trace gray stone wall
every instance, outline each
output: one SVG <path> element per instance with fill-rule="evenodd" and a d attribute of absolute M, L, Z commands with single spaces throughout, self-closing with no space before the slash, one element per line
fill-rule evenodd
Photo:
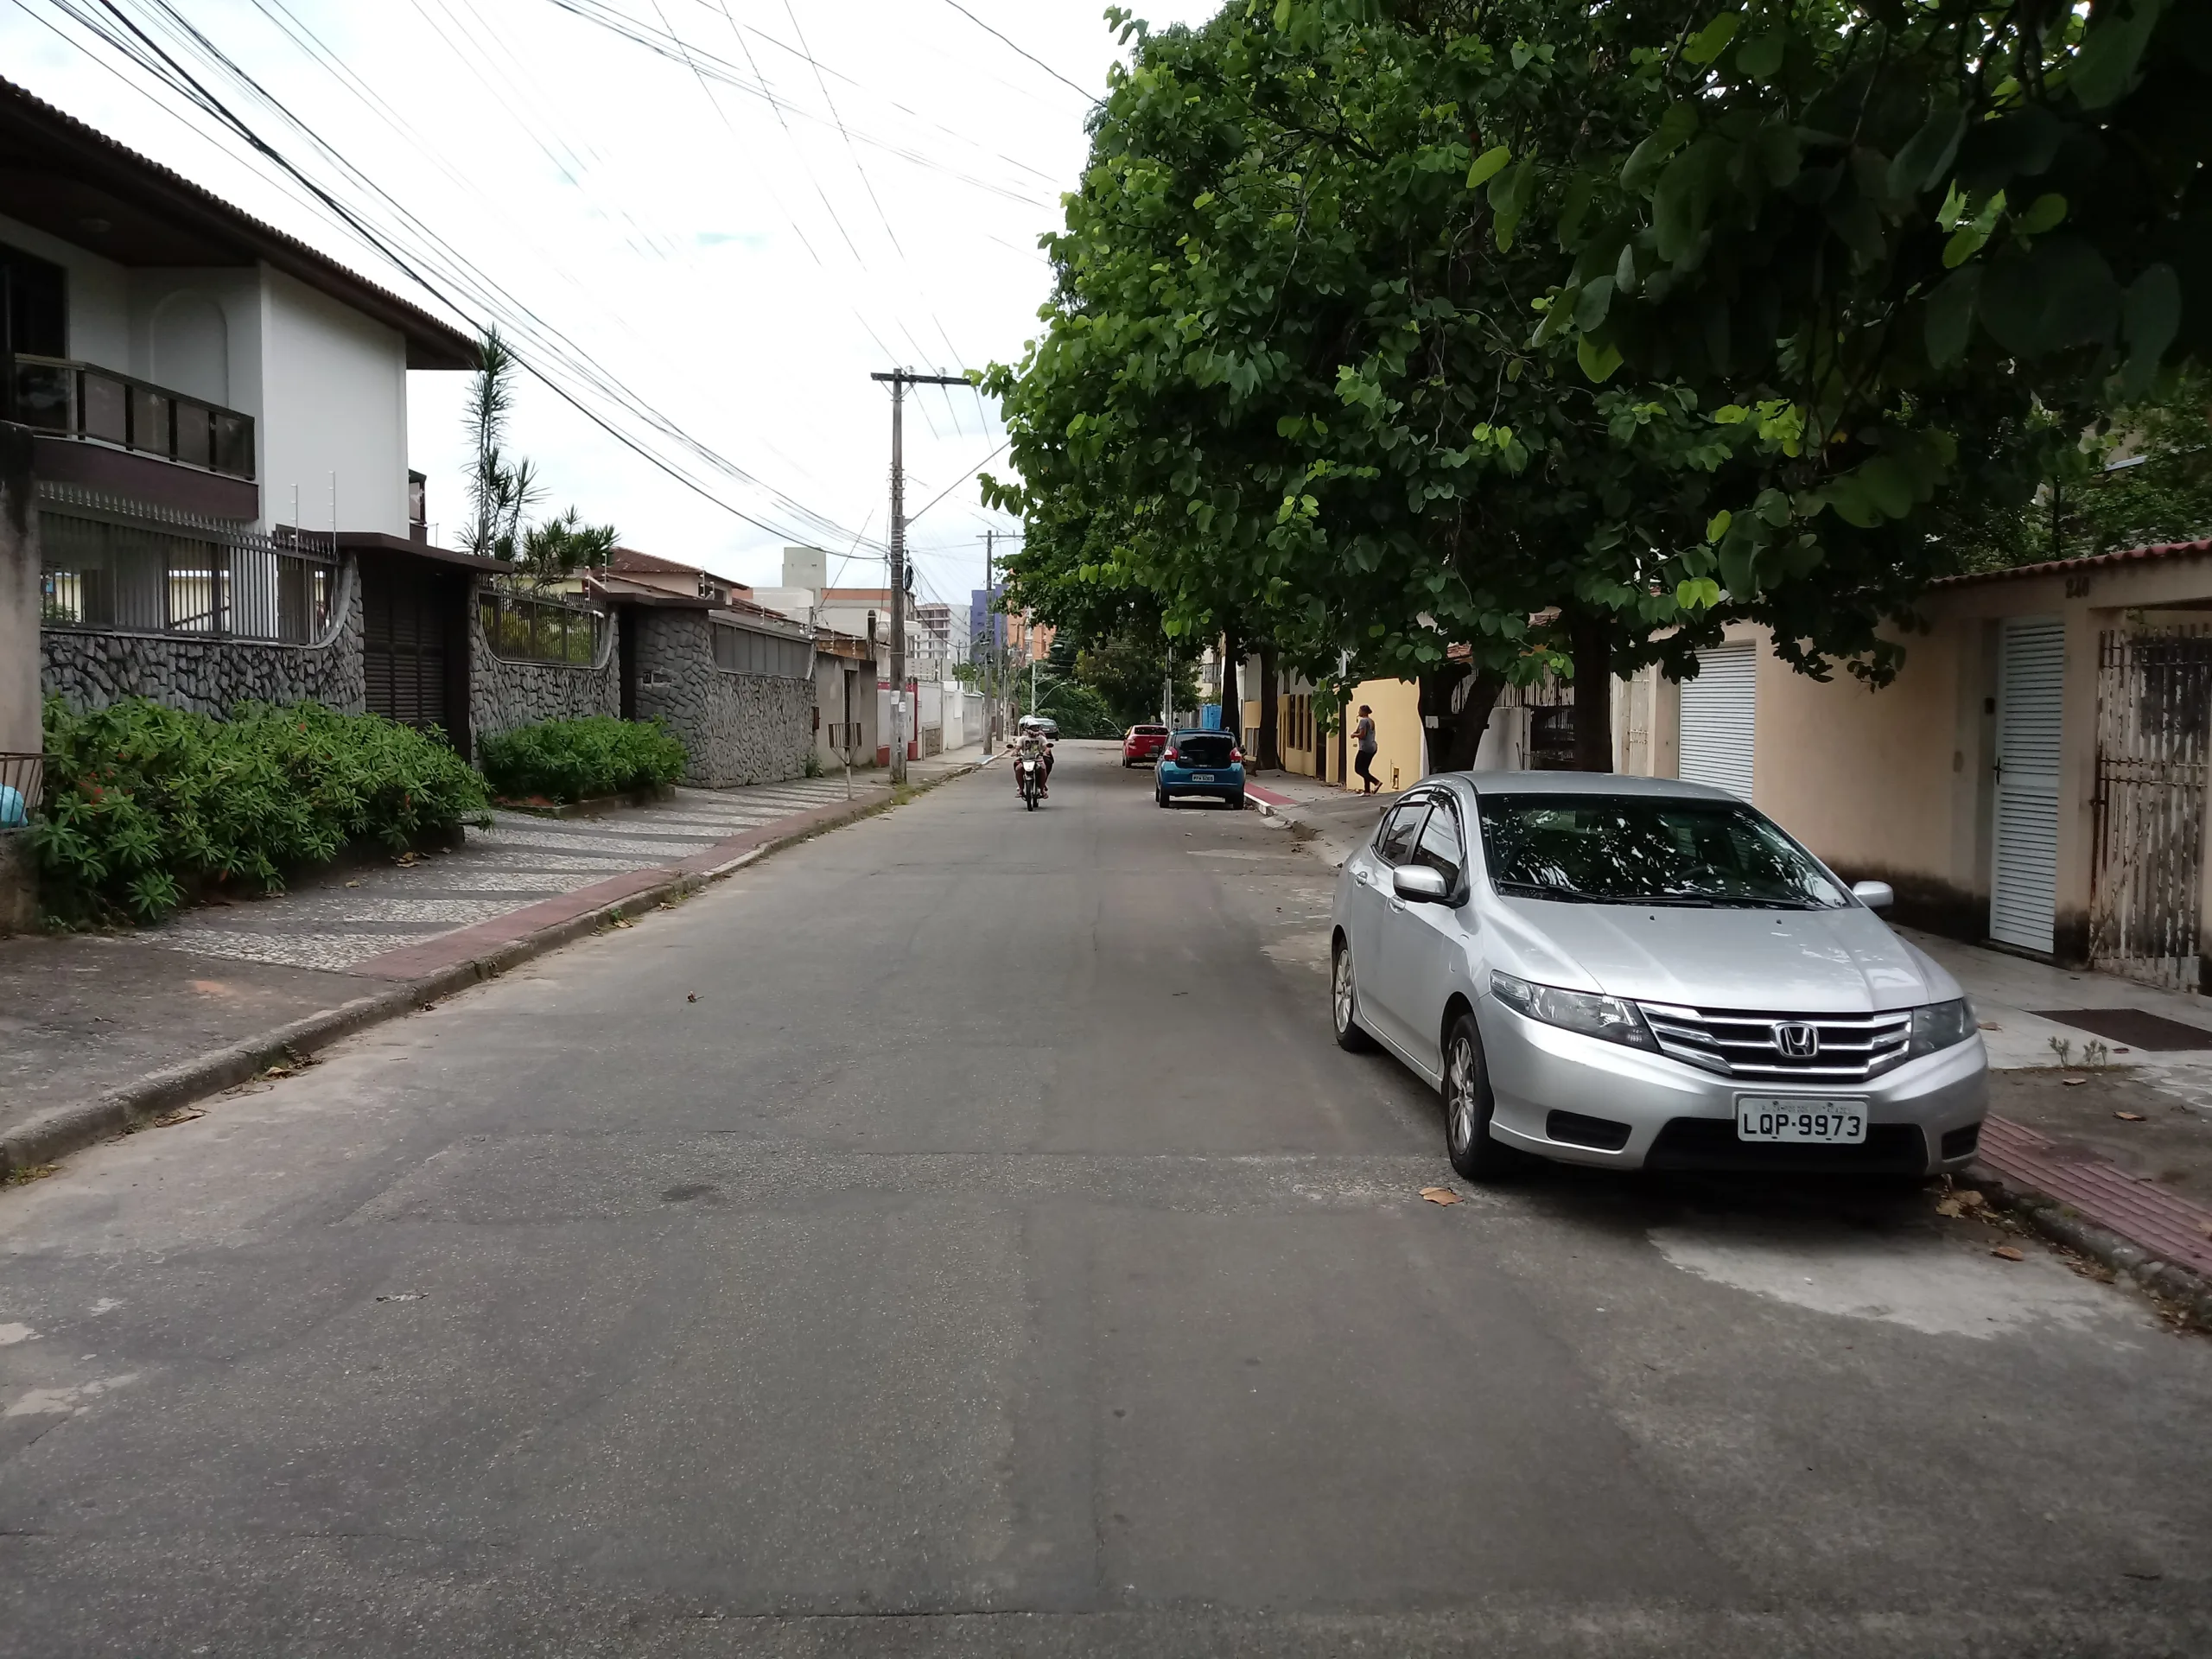
<path fill-rule="evenodd" d="M 690 755 L 685 782 L 709 788 L 780 780 L 803 776 L 811 745 L 815 688 L 812 681 L 735 673 L 715 666 L 709 622 L 703 611 L 640 609 L 638 620 L 637 713 L 639 719 L 659 719 L 684 742 Z"/>
<path fill-rule="evenodd" d="M 612 621 L 606 626 L 597 663 L 588 667 L 499 658 L 482 631 L 480 611 L 472 598 L 470 606 L 471 696 L 472 729 L 477 740 L 546 721 L 582 718 L 599 715 L 619 715 L 620 709 L 620 669 Z"/>
<path fill-rule="evenodd" d="M 163 633 L 137 633 L 48 626 L 41 629 L 41 686 L 78 710 L 101 708 L 137 695 L 188 711 L 223 717 L 242 699 L 283 703 L 309 698 L 341 713 L 359 714 L 365 709 L 362 606 L 356 563 L 350 556 L 342 563 L 334 613 L 337 623 L 321 642 L 307 645 Z"/>

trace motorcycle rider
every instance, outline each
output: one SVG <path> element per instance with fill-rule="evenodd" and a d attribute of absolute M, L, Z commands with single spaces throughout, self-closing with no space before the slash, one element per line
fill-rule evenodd
<path fill-rule="evenodd" d="M 1014 772 L 1017 793 L 1020 787 L 1020 760 L 1034 760 L 1040 764 L 1039 791 L 1040 798 L 1048 797 L 1052 756 L 1051 745 L 1038 728 L 1027 727 L 1021 730 L 1017 739 L 1014 753 L 1017 764 Z"/>

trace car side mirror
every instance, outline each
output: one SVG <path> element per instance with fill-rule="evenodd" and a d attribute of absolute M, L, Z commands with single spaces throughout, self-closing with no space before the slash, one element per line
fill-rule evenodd
<path fill-rule="evenodd" d="M 1410 902 L 1428 903 L 1445 903 L 1448 901 L 1450 884 L 1441 873 L 1430 867 L 1421 865 L 1399 866 L 1393 871 L 1392 884 L 1395 896 Z"/>
<path fill-rule="evenodd" d="M 1866 880 L 1854 883 L 1852 888 L 1853 896 L 1871 910 L 1881 910 L 1891 906 L 1895 901 L 1894 890 L 1889 883 L 1875 880 Z"/>

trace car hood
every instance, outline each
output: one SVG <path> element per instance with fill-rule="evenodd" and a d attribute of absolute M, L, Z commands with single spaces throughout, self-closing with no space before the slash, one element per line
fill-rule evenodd
<path fill-rule="evenodd" d="M 1501 898 L 1499 930 L 1513 942 L 1534 977 L 1564 983 L 1563 973 L 1578 968 L 1597 990 L 1635 1000 L 1707 1007 L 1764 1009 L 1796 1013 L 1867 1012 L 1955 998 L 1961 992 L 1947 973 L 1863 907 L 1810 911 L 1641 906 Z"/>

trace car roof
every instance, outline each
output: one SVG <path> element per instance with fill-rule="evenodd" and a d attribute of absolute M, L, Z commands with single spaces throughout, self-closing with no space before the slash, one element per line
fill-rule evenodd
<path fill-rule="evenodd" d="M 1446 778 L 1465 785 L 1478 796 L 1548 795 L 1636 796 L 1651 798 L 1742 803 L 1738 796 L 1717 787 L 1680 779 L 1571 771 L 1489 771 L 1436 774 L 1421 781 L 1429 784 Z"/>

